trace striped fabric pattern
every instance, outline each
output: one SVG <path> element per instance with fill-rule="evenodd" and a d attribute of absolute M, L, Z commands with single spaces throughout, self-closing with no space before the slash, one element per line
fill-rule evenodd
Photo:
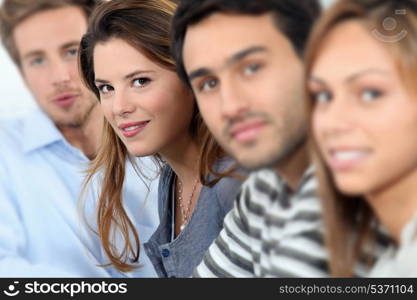
<path fill-rule="evenodd" d="M 266 169 L 253 173 L 244 183 L 232 209 L 224 219 L 224 227 L 219 236 L 210 247 L 201 263 L 193 273 L 194 277 L 317 277 L 329 277 L 328 262 L 328 254 L 324 246 L 323 231 L 320 202 L 316 196 L 317 182 L 314 176 L 314 171 L 311 166 L 305 173 L 296 191 L 290 193 L 286 184 L 271 170 Z M 365 275 L 367 268 L 359 264 L 355 270 L 357 276 L 361 277 Z"/>

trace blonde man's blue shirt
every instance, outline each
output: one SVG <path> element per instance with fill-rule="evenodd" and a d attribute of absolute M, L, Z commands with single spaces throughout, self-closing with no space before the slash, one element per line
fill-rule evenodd
<path fill-rule="evenodd" d="M 97 237 L 83 224 L 78 207 L 81 188 L 87 165 L 89 161 L 82 152 L 70 145 L 48 117 L 38 109 L 24 117 L 0 120 L 0 277 L 116 277 L 125 275 L 110 267 L 97 266 L 108 262 Z M 151 193 L 146 197 L 147 191 L 146 187 L 134 172 L 133 168 L 129 167 L 124 188 L 124 201 L 128 213 L 132 218 L 142 240 L 146 241 L 159 223 L 156 190 L 157 182 L 151 183 Z M 157 275 L 145 254 L 140 256 L 143 267 L 135 272 L 136 277 L 153 277 Z M 87 220 L 94 228 L 96 201 L 93 193 L 88 193 L 85 212 Z"/>

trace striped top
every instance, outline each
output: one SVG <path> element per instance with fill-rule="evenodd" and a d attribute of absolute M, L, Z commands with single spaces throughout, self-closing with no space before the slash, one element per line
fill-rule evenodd
<path fill-rule="evenodd" d="M 231 211 L 227 215 L 224 221 L 224 228 L 206 253 L 204 259 L 193 273 L 193 277 L 324 277 L 329 276 L 328 263 L 328 254 L 324 246 L 323 231 L 320 202 L 316 196 L 317 184 L 312 166 L 306 171 L 301 180 L 296 191 L 291 193 L 284 181 L 272 170 L 263 170 L 253 173 L 244 183 Z M 355 276 L 364 276 L 368 272 L 362 263 L 355 270 Z"/>

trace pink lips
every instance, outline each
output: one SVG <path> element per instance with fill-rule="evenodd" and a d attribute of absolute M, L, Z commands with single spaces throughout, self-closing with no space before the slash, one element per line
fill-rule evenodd
<path fill-rule="evenodd" d="M 125 137 L 133 137 L 140 133 L 143 129 L 144 130 L 147 125 L 150 121 L 141 121 L 143 122 L 138 122 L 124 123 L 118 126 L 122 133 Z"/>
<path fill-rule="evenodd" d="M 53 100 L 55 104 L 61 107 L 65 108 L 70 106 L 73 105 L 76 100 L 79 96 L 79 94 L 71 93 L 64 93 L 57 95 Z"/>
<path fill-rule="evenodd" d="M 255 121 L 240 123 L 232 127 L 230 131 L 231 136 L 234 138 L 238 141 L 242 143 L 248 142 L 254 140 L 262 129 L 265 127 L 266 122 L 262 120 L 258 120 L 256 121 Z"/>

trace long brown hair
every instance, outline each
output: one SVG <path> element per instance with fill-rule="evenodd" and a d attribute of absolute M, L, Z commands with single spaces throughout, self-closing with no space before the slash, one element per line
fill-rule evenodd
<path fill-rule="evenodd" d="M 306 55 L 306 78 L 310 77 L 313 65 L 329 32 L 336 26 L 346 21 L 357 20 L 377 38 L 381 39 L 381 43 L 390 51 L 397 65 L 400 74 L 407 88 L 416 90 L 415 81 L 417 74 L 417 0 L 406 0 L 402 1 L 388 0 L 339 0 L 322 18 L 317 24 L 309 40 Z M 330 266 L 332 275 L 340 277 L 352 276 L 354 267 L 359 260 L 364 260 L 372 263 L 371 256 L 365 251 L 375 246 L 377 222 L 376 218 L 369 205 L 361 195 L 355 197 L 342 194 L 337 188 L 330 170 L 325 164 L 313 137 L 310 142 L 313 155 L 313 160 L 316 165 L 320 188 L 319 194 L 322 199 L 326 229 L 326 241 L 330 254 Z M 406 30 L 407 35 L 405 37 L 399 32 L 393 32 L 386 29 L 383 25 L 387 17 L 393 17 L 400 25 L 398 30 Z M 307 106 L 310 128 L 310 136 L 314 137 L 312 130 L 313 99 L 307 97 Z M 407 13 L 397 14 L 402 11 Z"/>
<path fill-rule="evenodd" d="M 170 55 L 170 22 L 177 5 L 173 1 L 165 0 L 113 0 L 102 4 L 94 11 L 89 23 L 88 31 L 81 41 L 80 56 L 80 70 L 83 79 L 88 88 L 100 99 L 99 91 L 95 85 L 94 63 L 93 56 L 95 44 L 105 42 L 114 37 L 122 39 L 127 42 L 154 62 L 171 71 L 176 71 L 176 67 Z M 105 252 L 112 264 L 121 271 L 132 271 L 135 267 L 127 261 L 138 262 L 140 250 L 140 240 L 136 229 L 127 215 L 123 205 L 122 190 L 125 177 L 126 165 L 129 160 L 139 174 L 139 170 L 123 143 L 116 134 L 109 123 L 105 120 L 102 143 L 96 158 L 91 163 L 84 185 L 84 191 L 97 173 L 102 173 L 102 185 L 99 195 L 99 200 L 97 214 L 97 231 Z M 190 125 L 191 134 L 200 147 L 199 169 L 201 182 L 205 185 L 214 185 L 221 177 L 232 175 L 232 168 L 220 174 L 213 171 L 213 164 L 225 154 L 212 136 L 203 122 L 196 105 L 195 106 L 193 119 Z M 120 232 L 124 242 L 123 250 L 119 251 L 115 245 L 114 238 L 116 232 Z M 154 155 L 155 160 L 161 167 L 163 163 L 159 155 Z M 206 182 L 208 173 L 214 174 L 214 180 Z"/>

